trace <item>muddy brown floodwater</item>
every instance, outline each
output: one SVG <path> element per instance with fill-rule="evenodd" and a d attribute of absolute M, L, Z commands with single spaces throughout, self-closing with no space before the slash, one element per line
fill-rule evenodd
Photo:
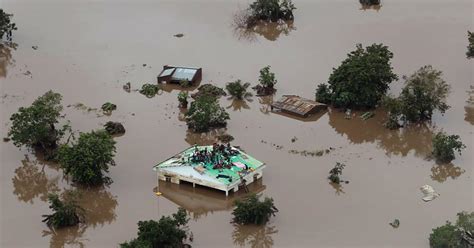
<path fill-rule="evenodd" d="M 11 142 L 1 142 L 0 247 L 113 247 L 136 236 L 138 220 L 158 219 L 172 213 L 181 205 L 191 212 L 190 227 L 194 235 L 193 247 L 428 247 L 428 236 L 432 228 L 454 219 L 457 211 L 473 211 L 473 117 L 472 94 L 474 60 L 466 60 L 467 30 L 473 30 L 473 2 L 469 0 L 384 0 L 380 9 L 363 9 L 356 0 L 296 1 L 295 21 L 277 31 L 278 25 L 255 28 L 255 34 L 242 34 L 232 26 L 232 20 L 236 10 L 244 8 L 248 1 L 145 1 L 3 0 L 1 6 L 7 12 L 12 13 L 19 29 L 14 34 L 15 47 L 1 49 L 0 71 L 1 81 L 1 134 L 4 138 L 8 132 L 10 115 L 21 106 L 29 105 L 37 97 L 50 89 L 62 93 L 64 106 L 82 103 L 89 108 L 98 108 L 108 100 L 119 107 L 111 116 L 65 106 L 64 112 L 75 130 L 86 131 L 99 128 L 109 120 L 123 122 L 127 134 L 117 138 L 116 166 L 109 171 L 114 182 L 108 187 L 97 189 L 79 189 L 84 195 L 81 203 L 87 211 L 86 224 L 53 232 L 41 222 L 41 215 L 49 212 L 46 196 L 50 192 L 61 192 L 72 188 L 56 165 L 44 163 L 28 150 L 15 148 Z M 325 82 L 331 72 L 359 42 L 365 45 L 381 41 L 394 52 L 393 67 L 398 76 L 410 74 L 425 64 L 432 64 L 453 87 L 447 103 L 452 106 L 444 115 L 437 113 L 429 124 L 392 132 L 382 127 L 384 115 L 378 110 L 374 118 L 364 121 L 357 117 L 347 121 L 343 113 L 333 110 L 305 121 L 269 112 L 268 105 L 272 99 L 252 97 L 253 101 L 237 102 L 222 97 L 221 104 L 230 111 L 231 119 L 227 129 L 204 135 L 189 134 L 178 109 L 177 88 L 169 87 L 154 98 L 147 98 L 135 91 L 144 83 L 155 82 L 163 64 L 193 65 L 203 67 L 203 82 L 224 86 L 226 82 L 238 79 L 256 84 L 259 68 L 270 64 L 278 79 L 276 97 L 285 94 L 297 94 L 312 99 L 317 83 Z M 215 192 L 181 186 L 161 184 L 162 196 L 156 197 L 153 192 L 158 183 L 151 166 L 194 143 L 212 142 L 219 133 L 225 131 L 235 137 L 234 143 L 268 165 L 263 178 L 253 189 L 273 198 L 280 212 L 264 227 L 230 225 L 233 195 L 228 200 Z M 429 159 L 431 134 L 441 129 L 460 135 L 468 148 L 450 164 L 440 165 Z M 327 181 L 328 172 L 338 161 L 347 164 L 342 178 L 351 182 L 335 189 Z M 419 186 L 431 184 L 442 196 L 429 203 L 422 202 Z M 321 157 L 288 153 L 289 150 L 316 150 L 335 148 Z M 390 91 L 395 94 L 401 89 L 401 82 L 394 82 Z M 388 224 L 397 218 L 401 226 L 396 230 Z M 121 86 L 130 81 L 132 90 L 129 94 Z M 178 33 L 184 33 L 182 38 L 173 37 Z"/>

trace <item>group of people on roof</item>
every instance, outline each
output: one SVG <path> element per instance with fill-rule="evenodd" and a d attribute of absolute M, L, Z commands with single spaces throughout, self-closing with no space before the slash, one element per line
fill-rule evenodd
<path fill-rule="evenodd" d="M 197 146 L 196 146 L 192 155 L 190 158 L 192 163 L 199 163 L 212 164 L 214 169 L 231 168 L 232 166 L 231 157 L 239 154 L 239 150 L 233 149 L 228 143 L 227 145 L 214 143 L 211 149 L 206 148 L 203 150 L 199 150 Z"/>

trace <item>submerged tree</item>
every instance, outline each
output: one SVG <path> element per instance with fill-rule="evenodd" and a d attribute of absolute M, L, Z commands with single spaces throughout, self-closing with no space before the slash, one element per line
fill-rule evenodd
<path fill-rule="evenodd" d="M 63 145 L 59 148 L 58 157 L 60 163 L 66 175 L 70 175 L 74 181 L 80 184 L 93 186 L 103 184 L 103 183 L 108 184 L 112 182 L 112 180 L 104 174 L 108 172 L 110 165 L 115 165 L 113 159 L 115 152 L 115 142 L 109 134 L 104 129 L 99 131 L 93 131 L 89 133 L 81 133 L 77 142 L 71 146 L 69 145 Z"/>
<path fill-rule="evenodd" d="M 238 99 L 239 100 L 241 100 L 245 98 L 251 97 L 252 95 L 251 93 L 247 91 L 247 89 L 250 85 L 250 83 L 243 83 L 242 85 L 242 81 L 240 79 L 233 82 L 230 82 L 226 84 L 226 89 L 231 96 Z"/>
<path fill-rule="evenodd" d="M 316 101 L 321 102 L 319 103 L 324 103 L 328 104 L 331 103 L 331 95 L 330 90 L 327 84 L 323 83 L 324 84 L 319 84 L 317 87 L 315 95 Z"/>
<path fill-rule="evenodd" d="M 432 152 L 436 159 L 442 162 L 449 162 L 455 159 L 455 152 L 461 153 L 462 149 L 466 147 L 460 140 L 460 136 L 456 135 L 448 135 L 443 132 L 438 132 L 433 138 L 433 152 Z"/>
<path fill-rule="evenodd" d="M 119 122 L 108 121 L 104 126 L 105 130 L 106 131 L 111 135 L 117 135 L 124 134 L 126 130 L 125 129 L 123 125 Z"/>
<path fill-rule="evenodd" d="M 151 98 L 155 96 L 159 91 L 160 87 L 156 84 L 144 84 L 140 90 L 138 91 L 142 94 L 149 98 Z"/>
<path fill-rule="evenodd" d="M 257 19 L 255 20 L 271 21 L 275 22 L 279 20 L 293 20 L 294 18 L 293 12 L 296 8 L 291 0 L 257 0 L 250 4 L 249 8 L 252 18 Z"/>
<path fill-rule="evenodd" d="M 468 31 L 468 39 L 469 43 L 467 49 L 469 50 L 466 53 L 467 57 L 470 58 L 474 57 L 474 32 L 472 32 Z"/>
<path fill-rule="evenodd" d="M 199 132 L 203 132 L 207 131 L 212 128 L 217 127 L 222 127 L 226 126 L 228 118 L 230 119 L 229 115 L 224 108 L 220 106 L 216 98 L 209 96 L 201 96 L 191 103 L 189 110 L 185 115 L 185 117 L 188 127 L 194 131 Z"/>
<path fill-rule="evenodd" d="M 434 69 L 430 65 L 419 68 L 412 76 L 404 77 L 405 81 L 405 85 L 399 97 L 397 98 L 388 97 L 384 100 L 384 104 L 390 115 L 390 119 L 399 119 L 404 122 L 417 122 L 429 120 L 431 119 L 434 111 L 437 110 L 443 113 L 450 107 L 446 102 L 447 97 L 451 87 L 441 78 L 442 72 Z"/>
<path fill-rule="evenodd" d="M 330 102 L 336 107 L 341 107 L 348 108 L 352 107 L 359 108 L 372 108 L 376 106 L 389 88 L 389 84 L 394 80 L 399 78 L 393 73 L 390 61 L 393 57 L 393 53 L 389 51 L 388 47 L 381 44 L 374 44 L 364 49 L 361 44 L 358 44 L 355 51 L 352 51 L 339 67 L 334 69 L 328 80 L 329 90 L 325 89 L 324 86 L 318 86 L 319 96 L 325 95 L 323 100 L 327 101 L 328 96 L 330 93 Z"/>
<path fill-rule="evenodd" d="M 4 36 L 6 36 L 6 39 L 10 41 L 12 40 L 12 31 L 17 30 L 16 24 L 12 22 L 11 21 L 11 17 L 14 15 L 12 14 L 5 13 L 3 9 L 0 9 L 0 39 L 3 39 Z"/>
<path fill-rule="evenodd" d="M 61 104 L 62 96 L 58 93 L 52 91 L 48 91 L 42 96 L 38 98 L 28 107 L 20 107 L 17 113 L 14 113 L 10 118 L 12 125 L 8 135 L 17 147 L 25 146 L 29 148 L 39 148 L 48 154 L 47 158 L 51 158 L 51 156 L 57 147 L 58 146 L 58 142 L 71 127 L 67 124 L 63 125 L 61 128 L 57 129 L 56 126 L 61 117 L 61 112 L 63 108 Z"/>
<path fill-rule="evenodd" d="M 470 248 L 474 247 L 474 212 L 469 213 L 465 212 L 461 212 L 457 214 L 458 218 L 454 226 L 451 222 L 447 221 L 445 225 L 433 229 L 429 237 L 430 247 L 435 248 Z"/>
<path fill-rule="evenodd" d="M 198 92 L 193 94 L 192 93 L 192 98 L 196 99 L 205 96 L 212 97 L 217 98 L 215 99 L 222 97 L 220 96 L 225 96 L 227 95 L 225 91 L 221 88 L 211 84 L 204 84 L 200 86 L 199 85 Z"/>
<path fill-rule="evenodd" d="M 187 224 L 189 220 L 185 208 L 179 208 L 178 212 L 170 216 L 162 216 L 158 222 L 154 220 L 142 221 L 138 221 L 138 229 L 137 238 L 119 245 L 123 248 L 134 248 L 157 247 L 175 247 L 177 248 L 182 247 L 187 237 Z"/>
<path fill-rule="evenodd" d="M 48 215 L 43 215 L 44 219 L 43 220 L 49 227 L 58 228 L 73 226 L 79 224 L 83 219 L 83 210 L 77 203 L 76 199 L 76 195 L 69 193 L 64 196 L 62 200 L 60 198 L 57 194 L 52 194 L 48 195 L 48 200 L 50 204 L 49 208 L 54 212 Z"/>
<path fill-rule="evenodd" d="M 270 66 L 266 66 L 260 70 L 259 81 L 259 85 L 258 85 L 252 88 L 257 91 L 257 95 L 260 96 L 270 95 L 274 93 L 275 91 L 274 85 L 278 82 L 277 81 L 274 73 L 270 71 Z"/>
<path fill-rule="evenodd" d="M 271 216 L 275 216 L 275 213 L 279 211 L 274 205 L 273 199 L 266 197 L 262 202 L 257 194 L 253 194 L 242 200 L 235 200 L 235 208 L 232 213 L 234 217 L 233 218 L 233 222 L 240 224 L 255 224 L 259 225 L 264 224 L 268 222 Z"/>

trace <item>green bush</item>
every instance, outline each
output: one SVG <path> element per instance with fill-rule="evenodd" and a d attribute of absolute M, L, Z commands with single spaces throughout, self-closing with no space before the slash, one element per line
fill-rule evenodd
<path fill-rule="evenodd" d="M 111 114 L 112 112 L 113 111 L 117 109 L 117 106 L 116 105 L 109 102 L 104 103 L 101 107 L 102 111 L 106 114 Z"/>
<path fill-rule="evenodd" d="M 178 96 L 177 97 L 179 102 L 179 106 L 182 108 L 187 108 L 188 102 L 188 96 L 189 96 L 187 91 L 181 91 L 182 92 L 178 93 Z"/>
<path fill-rule="evenodd" d="M 138 237 L 128 242 L 120 244 L 120 248 L 141 248 L 164 247 L 170 247 L 181 248 L 187 236 L 186 226 L 188 222 L 187 214 L 185 209 L 179 208 L 178 212 L 171 216 L 162 216 L 158 222 L 153 220 L 143 221 L 138 221 L 138 231 L 137 235 Z"/>
<path fill-rule="evenodd" d="M 457 135 L 449 135 L 449 136 L 442 132 L 438 132 L 433 138 L 432 143 L 433 148 L 433 152 L 432 152 L 436 159 L 442 162 L 449 162 L 455 159 L 455 152 L 461 153 L 461 150 L 467 147 L 460 141 L 460 137 Z"/>
<path fill-rule="evenodd" d="M 123 134 L 125 133 L 125 130 L 124 126 L 120 122 L 116 122 L 108 121 L 104 126 L 105 130 L 108 134 L 112 135 Z"/>
<path fill-rule="evenodd" d="M 0 39 L 4 39 L 2 38 L 6 35 L 7 40 L 12 40 L 12 31 L 17 30 L 16 24 L 12 22 L 11 23 L 11 18 L 13 15 L 14 14 L 9 14 L 3 11 L 3 9 L 0 9 Z"/>
<path fill-rule="evenodd" d="M 94 186 L 102 184 L 109 184 L 113 181 L 104 174 L 109 171 L 109 165 L 115 165 L 113 159 L 116 150 L 115 146 L 115 142 L 109 134 L 104 129 L 99 131 L 93 131 L 89 133 L 81 133 L 76 143 L 71 146 L 69 145 L 63 145 L 59 148 L 58 155 L 59 162 L 66 175 L 70 175 L 72 177 L 73 181 L 83 185 Z"/>
<path fill-rule="evenodd" d="M 323 83 L 324 84 L 319 84 L 316 90 L 316 92 L 315 97 L 317 102 L 328 104 L 331 102 L 331 93 L 329 88 L 328 85 Z"/>
<path fill-rule="evenodd" d="M 235 208 L 232 213 L 234 217 L 233 218 L 233 222 L 240 224 L 255 224 L 259 225 L 264 224 L 269 221 L 270 217 L 275 215 L 278 210 L 274 205 L 272 198 L 265 197 L 264 201 L 260 201 L 258 196 L 256 194 L 252 194 L 243 200 L 235 200 Z"/>
<path fill-rule="evenodd" d="M 468 31 L 468 39 L 469 43 L 467 49 L 469 50 L 466 53 L 467 57 L 470 58 L 474 57 L 474 32 L 472 32 Z"/>
<path fill-rule="evenodd" d="M 209 96 L 201 96 L 191 103 L 191 105 L 188 111 L 185 115 L 185 117 L 188 127 L 194 131 L 199 132 L 206 132 L 211 128 L 218 127 L 222 127 L 226 126 L 228 118 L 230 119 L 229 115 L 224 108 L 220 106 L 216 98 Z"/>
<path fill-rule="evenodd" d="M 216 99 L 222 97 L 220 96 L 225 96 L 227 95 L 225 91 L 221 88 L 211 84 L 204 84 L 200 86 L 199 85 L 198 92 L 193 94 L 192 93 L 192 98 L 196 99 L 200 97 L 206 96 L 216 98 Z"/>
<path fill-rule="evenodd" d="M 457 213 L 458 218 L 454 226 L 450 221 L 447 221 L 445 225 L 433 229 L 429 237 L 430 248 L 470 248 L 474 247 L 474 239 L 473 235 L 474 231 L 474 212 L 469 213 L 465 212 Z"/>
<path fill-rule="evenodd" d="M 334 69 L 328 80 L 329 88 L 331 95 L 331 103 L 337 107 L 352 108 L 372 108 L 376 106 L 389 88 L 389 84 L 394 80 L 399 79 L 392 71 L 390 61 L 393 57 L 393 53 L 388 50 L 388 47 L 381 44 L 374 44 L 363 49 L 361 44 L 358 44 L 355 51 L 352 51 L 339 67 Z"/>
<path fill-rule="evenodd" d="M 48 194 L 48 200 L 50 204 L 49 208 L 54 212 L 48 215 L 43 215 L 44 219 L 43 220 L 49 227 L 58 228 L 77 225 L 83 220 L 83 214 L 84 210 L 78 205 L 76 200 L 76 196 L 72 194 L 67 195 L 62 201 L 57 194 Z"/>
<path fill-rule="evenodd" d="M 149 98 L 151 98 L 155 96 L 159 91 L 160 87 L 156 84 L 144 84 L 140 90 L 138 91 L 142 94 Z"/>
<path fill-rule="evenodd" d="M 29 148 L 40 148 L 49 155 L 51 155 L 57 147 L 59 141 L 70 128 L 68 124 L 63 125 L 60 129 L 55 128 L 59 121 L 63 107 L 61 103 L 62 96 L 58 93 L 54 93 L 53 91 L 49 91 L 35 100 L 30 107 L 20 107 L 17 113 L 14 113 L 10 118 L 12 125 L 8 133 L 9 138 L 13 141 L 14 145 L 18 147 L 25 146 Z"/>
<path fill-rule="evenodd" d="M 242 84 L 241 80 L 235 80 L 237 81 L 227 83 L 226 85 L 226 89 L 230 95 L 240 100 L 244 99 L 245 98 L 250 97 L 253 95 L 251 93 L 247 91 L 247 89 L 250 85 L 250 83 L 246 83 Z"/>

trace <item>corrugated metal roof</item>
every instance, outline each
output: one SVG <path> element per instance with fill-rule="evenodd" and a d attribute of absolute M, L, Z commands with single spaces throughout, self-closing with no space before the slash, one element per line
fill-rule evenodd
<path fill-rule="evenodd" d="M 285 95 L 277 101 L 272 104 L 272 107 L 280 109 L 286 111 L 294 113 L 300 115 L 306 115 L 316 108 L 326 107 L 325 106 L 327 105 L 311 100 L 307 99 L 294 95 Z"/>

